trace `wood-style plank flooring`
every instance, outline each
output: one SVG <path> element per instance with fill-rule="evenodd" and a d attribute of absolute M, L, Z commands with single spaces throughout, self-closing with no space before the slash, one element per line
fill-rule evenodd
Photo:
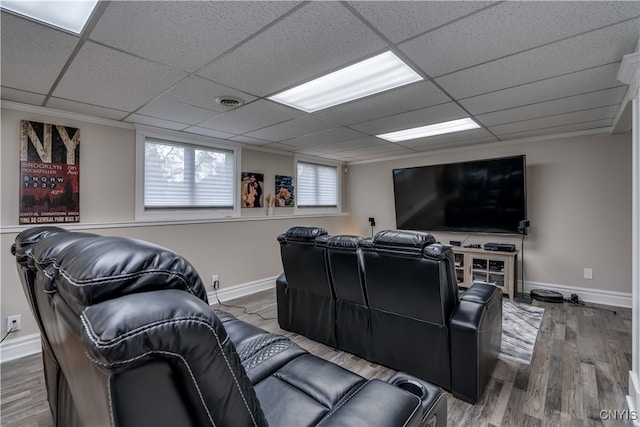
<path fill-rule="evenodd" d="M 631 420 L 601 419 L 601 410 L 620 411 L 627 409 L 625 397 L 628 391 L 628 374 L 631 363 L 631 310 L 611 307 L 600 307 L 616 310 L 617 314 L 598 309 L 573 306 L 567 303 L 559 304 L 533 302 L 546 309 L 537 341 L 532 362 L 529 366 L 518 363 L 499 360 L 484 394 L 474 406 L 448 395 L 448 426 L 632 426 Z M 0 425 L 4 427 L 25 426 L 53 426 L 46 399 L 41 358 L 40 354 L 1 364 Z M 242 309 L 216 306 L 268 331 L 285 335 L 310 352 L 368 378 L 388 379 L 394 371 L 344 352 L 333 349 L 293 333 L 281 330 L 276 321 L 275 290 L 268 290 L 228 302 L 226 304 L 243 305 L 250 312 L 257 312 L 269 320 L 264 320 L 253 314 L 245 314 Z"/>

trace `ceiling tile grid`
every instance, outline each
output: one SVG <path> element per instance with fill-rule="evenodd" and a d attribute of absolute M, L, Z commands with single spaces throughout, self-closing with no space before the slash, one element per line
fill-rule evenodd
<path fill-rule="evenodd" d="M 451 147 L 475 146 L 506 140 L 611 127 L 628 88 L 616 79 L 622 57 L 635 51 L 640 35 L 640 1 L 568 2 L 454 2 L 370 1 L 332 2 L 116 1 L 99 8 L 80 37 L 2 10 L 0 90 L 1 99 L 207 136 L 242 145 L 345 161 L 373 160 Z M 309 114 L 265 99 L 272 94 L 390 49 L 407 61 L 425 80 Z M 483 128 L 392 144 L 373 136 L 382 133 L 472 116 Z M 214 102 L 218 96 L 240 97 L 245 104 L 233 109 Z"/>

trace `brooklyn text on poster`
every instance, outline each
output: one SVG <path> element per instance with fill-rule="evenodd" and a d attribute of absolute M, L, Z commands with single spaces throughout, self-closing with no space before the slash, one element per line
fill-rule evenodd
<path fill-rule="evenodd" d="M 80 133 L 78 128 L 22 120 L 20 138 L 20 189 L 19 224 L 68 223 L 79 222 L 79 153 Z"/>

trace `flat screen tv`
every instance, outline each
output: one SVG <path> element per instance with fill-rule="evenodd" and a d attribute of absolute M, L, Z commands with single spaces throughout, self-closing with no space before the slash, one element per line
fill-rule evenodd
<path fill-rule="evenodd" d="M 398 169 L 393 169 L 393 178 L 397 229 L 458 232 L 465 233 L 494 233 L 517 234 L 519 222 L 527 218 L 526 211 L 526 157 L 519 156 Z"/>

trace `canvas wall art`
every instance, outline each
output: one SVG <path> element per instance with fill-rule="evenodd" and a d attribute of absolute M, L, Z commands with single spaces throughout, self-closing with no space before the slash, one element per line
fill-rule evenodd
<path fill-rule="evenodd" d="M 275 178 L 275 207 L 294 207 L 294 189 L 293 178 L 292 176 L 276 175 Z"/>
<path fill-rule="evenodd" d="M 22 120 L 20 136 L 20 167 L 19 224 L 70 223 L 79 222 L 79 151 L 80 135 L 79 128 Z"/>
<path fill-rule="evenodd" d="M 263 206 L 264 194 L 263 195 L 264 175 L 265 174 L 249 172 L 241 172 L 241 192 L 242 208 L 258 208 Z"/>

